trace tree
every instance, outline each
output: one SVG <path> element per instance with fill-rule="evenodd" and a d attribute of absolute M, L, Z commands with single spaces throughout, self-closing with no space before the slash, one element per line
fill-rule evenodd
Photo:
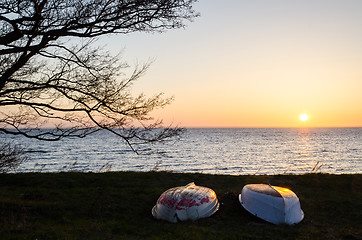
<path fill-rule="evenodd" d="M 0 144 L 0 173 L 8 172 L 9 171 L 14 169 L 18 166 L 23 162 L 27 160 L 28 158 L 25 154 L 25 153 L 24 149 L 20 146 L 9 142 L 3 142 L 1 143 Z"/>
<path fill-rule="evenodd" d="M 124 139 L 134 151 L 138 152 L 140 144 L 148 144 L 165 140 L 181 134 L 182 128 L 162 125 L 162 121 L 151 119 L 150 114 L 154 109 L 161 108 L 170 103 L 171 98 L 165 98 L 160 94 L 149 98 L 144 95 L 132 96 L 130 90 L 133 83 L 144 74 L 149 65 L 137 66 L 130 76 L 124 77 L 124 69 L 129 65 L 120 61 L 119 55 L 113 55 L 93 43 L 101 36 L 112 34 L 128 34 L 134 32 L 162 32 L 168 29 L 184 27 L 184 20 L 191 20 L 198 15 L 191 7 L 195 0 L 26 0 L 0 0 L 0 131 L 9 134 L 21 135 L 42 140 L 53 141 L 68 137 L 83 137 L 101 129 L 107 130 Z M 52 128 L 42 130 L 42 126 L 48 126 L 52 124 Z"/>

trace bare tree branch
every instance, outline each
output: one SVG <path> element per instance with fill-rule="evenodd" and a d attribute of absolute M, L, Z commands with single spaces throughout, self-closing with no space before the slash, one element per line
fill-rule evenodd
<path fill-rule="evenodd" d="M 7 171 L 13 170 L 20 165 L 20 164 L 28 159 L 23 148 L 18 145 L 8 142 L 0 142 L 0 173 L 9 172 Z"/>
<path fill-rule="evenodd" d="M 0 132 L 21 135 L 42 140 L 53 141 L 68 137 L 83 137 L 101 129 L 107 130 L 124 139 L 135 152 L 141 150 L 138 146 L 166 140 L 180 134 L 183 129 L 177 127 L 164 127 L 162 121 L 154 120 L 149 114 L 154 110 L 163 107 L 171 102 L 173 98 L 164 98 L 161 93 L 149 98 L 142 94 L 134 97 L 131 93 L 132 84 L 148 70 L 149 64 L 137 67 L 128 78 L 124 72 L 128 65 L 120 60 L 120 56 L 112 54 L 98 47 L 94 47 L 95 38 L 109 34 L 128 34 L 134 32 L 161 32 L 168 29 L 184 27 L 184 20 L 190 21 L 198 15 L 192 8 L 193 0 L 88 0 L 84 1 L 70 0 L 2 0 L 0 4 Z"/>

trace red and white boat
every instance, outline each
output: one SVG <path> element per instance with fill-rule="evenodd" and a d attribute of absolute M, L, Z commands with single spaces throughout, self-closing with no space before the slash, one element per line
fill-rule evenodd
<path fill-rule="evenodd" d="M 214 214 L 219 208 L 219 203 L 215 193 L 212 189 L 200 186 L 196 186 L 194 183 L 190 183 L 189 185 L 172 188 L 162 193 L 152 210 L 152 214 L 155 218 L 164 220 L 176 223 L 179 219 L 180 221 L 191 220 L 196 220 L 200 218 L 208 217 Z"/>

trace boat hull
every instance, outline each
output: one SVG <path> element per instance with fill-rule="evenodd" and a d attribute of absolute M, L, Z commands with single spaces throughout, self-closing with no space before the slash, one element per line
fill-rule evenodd
<path fill-rule="evenodd" d="M 219 208 L 219 204 L 218 200 L 214 191 L 208 188 L 200 186 L 197 186 L 193 183 L 187 184 L 189 185 L 169 189 L 163 193 L 161 195 L 157 201 L 156 205 L 152 208 L 152 214 L 155 218 L 164 220 L 176 223 L 177 221 L 196 220 L 200 218 L 208 217 L 214 214 Z"/>
<path fill-rule="evenodd" d="M 264 220 L 274 224 L 286 224 L 291 225 L 299 223 L 304 218 L 304 214 L 301 209 L 299 199 L 295 193 L 290 190 L 286 188 L 264 184 L 249 184 L 244 186 L 239 197 L 239 201 L 244 208 L 249 212 L 254 215 Z"/>

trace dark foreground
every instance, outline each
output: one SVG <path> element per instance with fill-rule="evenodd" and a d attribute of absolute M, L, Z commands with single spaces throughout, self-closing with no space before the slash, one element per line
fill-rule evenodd
<path fill-rule="evenodd" d="M 179 174 L 160 172 L 137 173 L 133 172 L 119 172 L 117 173 L 65 173 L 49 174 L 41 173 L 19 174 L 0 174 L 0 239 L 167 239 L 362 239 L 362 175 L 324 175 L 320 174 L 269 176 L 229 176 L 194 174 Z M 298 195 L 306 218 L 296 226 L 277 226 L 266 223 L 253 217 L 243 210 L 237 199 L 242 187 L 249 183 L 268 183 L 290 188 Z M 221 204 L 220 210 L 212 217 L 192 222 L 185 222 L 174 224 L 153 219 L 151 211 L 161 193 L 169 188 L 184 185 L 193 181 L 199 186 L 204 186 L 214 189 Z"/>

